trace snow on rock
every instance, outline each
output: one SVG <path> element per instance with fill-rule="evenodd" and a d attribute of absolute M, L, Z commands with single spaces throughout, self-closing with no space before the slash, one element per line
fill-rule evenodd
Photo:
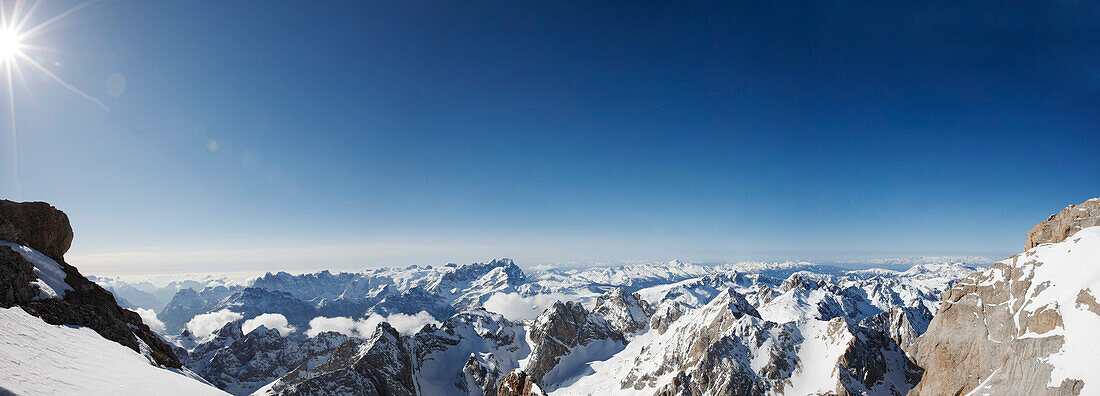
<path fill-rule="evenodd" d="M 1100 343 L 1096 342 L 1096 330 L 1100 328 L 1100 306 L 1096 303 L 1100 290 L 1100 227 L 1090 227 L 1080 231 L 1061 242 L 1042 244 L 969 276 L 944 294 L 944 307 L 932 321 L 926 333 L 918 339 L 916 352 L 919 364 L 927 370 L 915 393 L 926 394 L 962 393 L 981 388 L 978 394 L 1005 393 L 1064 395 L 1100 393 L 1100 374 L 1093 363 L 1096 356 L 1100 356 Z"/>
<path fill-rule="evenodd" d="M 504 316 L 482 310 L 473 310 L 452 316 L 440 325 L 427 327 L 412 338 L 414 349 L 421 362 L 417 374 L 419 385 L 423 394 L 441 395 L 459 392 L 467 394 L 493 394 L 501 377 L 519 365 L 519 360 L 531 352 L 526 340 L 526 332 L 522 324 L 508 320 Z"/>
<path fill-rule="evenodd" d="M 57 262 L 53 259 L 29 247 L 5 241 L 0 241 L 0 246 L 7 246 L 21 255 L 29 262 L 34 265 L 34 272 L 38 279 L 33 282 L 38 291 L 38 295 L 32 299 L 37 300 L 54 298 L 63 299 L 66 292 L 72 290 L 72 287 L 65 282 L 66 274 Z"/>
<path fill-rule="evenodd" d="M 614 288 L 600 296 L 597 300 L 593 313 L 604 317 L 613 328 L 625 335 L 629 335 L 645 329 L 652 311 L 648 303 L 636 293 L 627 294 L 622 288 Z"/>
<path fill-rule="evenodd" d="M 105 339 L 89 328 L 50 325 L 18 308 L 0 308 L 0 374 L 0 389 L 19 394 L 81 394 L 92 395 L 103 394 L 217 395 L 223 392 L 182 372 L 159 368 L 151 364 L 149 359 L 118 343 Z"/>

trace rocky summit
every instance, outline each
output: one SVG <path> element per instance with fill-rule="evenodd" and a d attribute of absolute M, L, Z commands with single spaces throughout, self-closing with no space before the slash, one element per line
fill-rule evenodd
<path fill-rule="evenodd" d="M 1082 229 L 1095 226 L 1100 226 L 1100 198 L 1093 198 L 1079 204 L 1069 206 L 1057 213 L 1053 214 L 1046 220 L 1036 224 L 1032 230 L 1026 234 L 1025 250 L 1031 249 L 1041 244 L 1061 242 Z"/>

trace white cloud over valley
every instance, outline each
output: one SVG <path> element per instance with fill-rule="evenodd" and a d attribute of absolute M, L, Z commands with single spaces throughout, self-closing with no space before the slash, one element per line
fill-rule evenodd
<path fill-rule="evenodd" d="M 283 338 L 297 329 L 293 326 L 289 325 L 288 321 L 284 315 L 275 313 L 266 313 L 245 321 L 242 325 L 242 330 L 245 335 L 262 325 L 267 328 L 277 330 Z"/>
<path fill-rule="evenodd" d="M 537 316 L 556 301 L 567 301 L 571 300 L 568 296 L 558 293 L 541 294 L 527 297 L 523 297 L 516 293 L 496 293 L 489 297 L 483 305 L 486 310 L 503 315 L 507 319 L 515 321 L 522 320 L 531 319 Z"/>
<path fill-rule="evenodd" d="M 214 331 L 218 330 L 228 323 L 237 320 L 242 319 L 243 315 L 239 313 L 233 312 L 227 309 L 223 309 L 219 311 L 197 315 L 190 320 L 186 325 L 187 330 L 196 336 L 202 338 L 210 336 Z"/>
<path fill-rule="evenodd" d="M 132 309 L 141 316 L 142 321 L 154 331 L 154 332 L 161 333 L 165 332 L 166 328 L 165 324 L 156 316 L 156 312 L 152 309 L 137 308 Z"/>
<path fill-rule="evenodd" d="M 399 332 L 406 335 L 414 334 L 429 323 L 437 325 L 441 323 L 424 310 L 414 315 L 400 314 L 393 314 L 386 317 L 376 314 L 372 314 L 364 319 L 354 319 L 346 317 L 317 317 L 311 320 L 309 324 L 310 328 L 304 333 L 309 337 L 313 337 L 323 332 L 330 331 L 340 333 L 350 337 L 367 338 L 372 337 L 380 322 L 387 322 Z"/>

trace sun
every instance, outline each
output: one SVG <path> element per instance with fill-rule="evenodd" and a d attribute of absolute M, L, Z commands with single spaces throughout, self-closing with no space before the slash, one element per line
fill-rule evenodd
<path fill-rule="evenodd" d="M 16 32 L 9 30 L 0 31 L 0 59 L 8 60 L 14 58 L 20 51 L 21 44 L 19 36 Z"/>

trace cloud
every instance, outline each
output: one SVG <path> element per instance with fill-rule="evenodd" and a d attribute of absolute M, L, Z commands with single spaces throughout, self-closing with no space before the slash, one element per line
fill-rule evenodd
<path fill-rule="evenodd" d="M 372 337 L 380 322 L 387 322 L 399 332 L 406 335 L 414 334 L 427 324 L 440 324 L 437 320 L 424 310 L 414 315 L 400 314 L 393 314 L 386 317 L 376 314 L 372 314 L 364 319 L 354 319 L 346 317 L 316 317 L 309 322 L 310 328 L 304 333 L 309 337 L 313 337 L 323 332 L 331 331 L 343 334 L 350 337 L 367 338 Z"/>
<path fill-rule="evenodd" d="M 153 330 L 154 332 L 161 333 L 165 332 L 166 328 L 164 323 L 156 317 L 156 312 L 151 309 L 135 308 L 134 311 L 139 314 L 143 322 Z"/>
<path fill-rule="evenodd" d="M 391 315 L 383 320 L 387 322 L 399 332 L 403 334 L 414 334 L 426 325 L 431 324 L 439 325 L 441 323 L 436 320 L 426 311 L 422 311 L 414 315 L 398 314 Z M 373 317 L 379 315 L 370 315 Z"/>
<path fill-rule="evenodd" d="M 558 293 L 540 294 L 527 297 L 523 297 L 516 293 L 495 293 L 489 297 L 483 305 L 486 310 L 503 315 L 507 319 L 515 321 L 522 320 L 531 319 L 537 316 L 556 301 L 566 301 L 570 300 L 566 295 Z"/>
<path fill-rule="evenodd" d="M 214 331 L 218 330 L 228 323 L 243 318 L 242 314 L 230 311 L 226 308 L 219 311 L 197 315 L 190 320 L 186 325 L 187 330 L 196 336 L 201 338 L 210 336 Z"/>
<path fill-rule="evenodd" d="M 289 325 L 288 321 L 284 315 L 275 313 L 266 313 L 245 321 L 242 325 L 242 330 L 245 335 L 262 325 L 267 328 L 277 330 L 283 338 L 297 329 Z"/>

